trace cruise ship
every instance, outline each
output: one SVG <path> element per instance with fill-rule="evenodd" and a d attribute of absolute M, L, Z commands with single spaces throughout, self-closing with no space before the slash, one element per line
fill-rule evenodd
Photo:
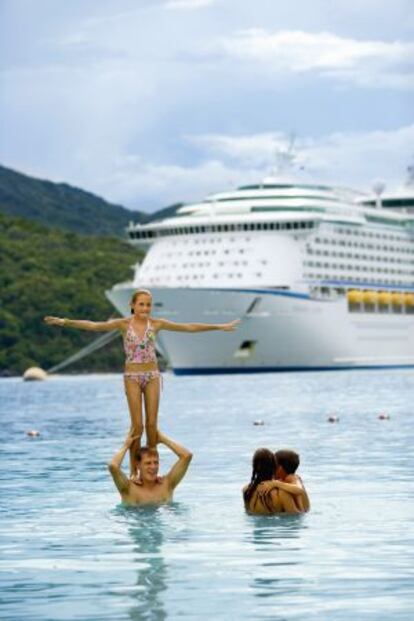
<path fill-rule="evenodd" d="M 229 373 L 306 370 L 323 370 L 414 366 L 414 188 L 409 183 L 404 192 L 383 194 L 383 187 L 371 196 L 338 187 L 300 182 L 296 179 L 270 177 L 257 184 L 243 186 L 234 191 L 215 194 L 200 202 L 183 206 L 172 216 L 146 224 L 129 224 L 129 241 L 146 254 L 142 264 L 137 264 L 132 282 L 116 284 L 106 295 L 122 316 L 130 314 L 129 301 L 134 290 L 143 287 L 152 290 L 155 316 L 179 322 L 222 323 L 239 317 L 241 323 L 235 332 L 215 331 L 195 334 L 161 331 L 157 340 L 160 350 L 176 374 Z"/>

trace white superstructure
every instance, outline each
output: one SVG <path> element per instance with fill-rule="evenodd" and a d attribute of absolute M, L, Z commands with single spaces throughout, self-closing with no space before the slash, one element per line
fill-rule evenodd
<path fill-rule="evenodd" d="M 324 369 L 414 365 L 414 216 L 403 209 L 390 209 L 348 190 L 319 185 L 301 184 L 294 180 L 278 181 L 269 177 L 259 184 L 242 187 L 235 191 L 216 194 L 201 202 L 180 208 L 173 217 L 143 225 L 131 224 L 128 230 L 130 242 L 148 251 L 142 265 L 137 265 L 133 282 L 116 285 L 106 294 L 121 314 L 129 314 L 129 302 L 132 292 L 139 287 L 151 288 L 154 298 L 154 315 L 177 321 L 226 322 L 234 318 L 242 319 L 236 332 L 211 332 L 191 335 L 164 331 L 159 334 L 159 346 L 177 374 L 304 369 Z"/>

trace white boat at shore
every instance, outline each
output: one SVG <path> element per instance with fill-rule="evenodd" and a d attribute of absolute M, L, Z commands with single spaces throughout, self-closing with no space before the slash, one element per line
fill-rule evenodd
<path fill-rule="evenodd" d="M 188 335 L 172 332 L 161 332 L 158 341 L 161 350 L 176 374 L 222 373 L 414 366 L 414 190 L 404 193 L 404 204 L 398 205 L 399 194 L 373 198 L 343 188 L 300 183 L 295 180 L 266 178 L 261 183 L 210 196 L 201 202 L 181 207 L 174 216 L 146 224 L 131 224 L 128 229 L 129 241 L 147 253 L 142 264 L 136 266 L 133 282 L 116 284 L 106 295 L 121 314 L 128 315 L 131 292 L 140 287 L 150 288 L 154 299 L 154 315 L 177 321 L 225 322 L 240 317 L 241 323 L 236 332 L 213 332 Z"/>

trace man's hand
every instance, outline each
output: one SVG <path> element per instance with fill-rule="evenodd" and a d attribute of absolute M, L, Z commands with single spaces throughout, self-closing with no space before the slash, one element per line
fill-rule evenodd
<path fill-rule="evenodd" d="M 268 495 L 271 491 L 277 488 L 277 485 L 275 485 L 276 481 L 267 481 L 260 483 L 257 487 L 257 492 L 259 496 L 260 497 L 264 497 Z"/>
<path fill-rule="evenodd" d="M 239 318 L 228 323 L 222 324 L 221 325 L 221 330 L 226 331 L 232 331 L 236 330 L 240 322 Z"/>

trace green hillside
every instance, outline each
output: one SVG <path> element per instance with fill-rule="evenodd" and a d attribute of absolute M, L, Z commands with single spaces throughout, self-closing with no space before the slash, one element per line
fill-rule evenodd
<path fill-rule="evenodd" d="M 102 320 L 116 315 L 113 308 L 104 296 L 104 291 L 117 282 L 128 280 L 132 277 L 131 266 L 138 260 L 137 251 L 120 239 L 105 237 L 91 237 L 49 228 L 33 222 L 0 214 L 0 300 L 0 374 L 11 373 L 20 374 L 28 367 L 34 365 L 47 369 L 60 362 L 94 339 L 96 334 L 66 329 L 48 327 L 41 321 L 45 314 L 51 315 Z M 121 342 L 117 339 L 103 350 L 70 367 L 70 371 L 100 371 L 121 370 L 123 358 Z"/>
<path fill-rule="evenodd" d="M 123 207 L 109 203 L 93 194 L 71 186 L 65 183 L 55 183 L 33 178 L 4 167 L 0 165 L 0 212 L 11 216 L 26 218 L 64 230 L 99 236 L 124 236 L 126 227 L 131 220 L 138 222 L 147 220 L 148 216 L 141 212 L 128 210 Z"/>

